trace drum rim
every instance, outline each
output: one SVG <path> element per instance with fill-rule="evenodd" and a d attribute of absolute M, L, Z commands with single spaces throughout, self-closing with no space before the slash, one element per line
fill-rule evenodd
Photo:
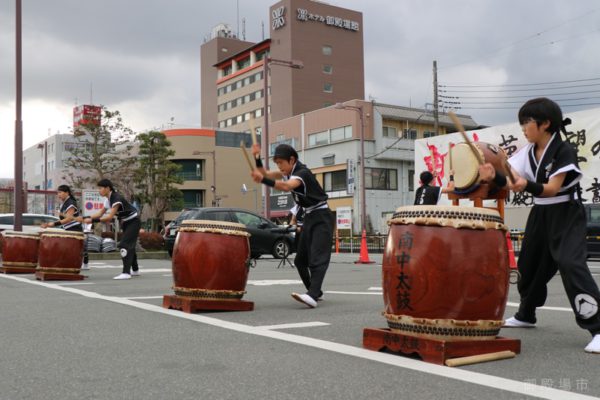
<path fill-rule="evenodd" d="M 7 230 L 2 232 L 2 235 L 7 236 L 17 237 L 32 238 L 39 238 L 40 234 L 40 232 L 35 232 L 15 231 L 11 231 Z"/>
<path fill-rule="evenodd" d="M 214 228 L 216 226 L 214 225 L 221 226 L 225 229 L 229 228 L 233 228 L 246 229 L 246 226 L 242 224 L 234 222 L 223 221 L 194 219 L 195 220 L 183 220 L 180 225 L 180 227 L 186 226 L 201 225 L 209 225 Z"/>
<path fill-rule="evenodd" d="M 64 229 L 56 228 L 47 228 L 43 230 L 42 229 L 40 236 L 44 236 L 65 237 L 69 237 L 73 238 L 82 239 L 86 236 L 83 232 L 73 231 L 68 231 Z"/>

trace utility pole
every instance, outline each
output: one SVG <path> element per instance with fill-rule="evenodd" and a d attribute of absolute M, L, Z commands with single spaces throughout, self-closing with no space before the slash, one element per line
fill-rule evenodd
<path fill-rule="evenodd" d="M 433 62 L 433 84 L 434 96 L 433 103 L 434 123 L 434 127 L 435 135 L 438 136 L 439 134 L 439 115 L 438 92 L 437 69 L 437 62 L 435 59 Z"/>
<path fill-rule="evenodd" d="M 23 183 L 22 145 L 23 130 L 22 111 L 22 14 L 22 7 L 21 0 L 16 0 L 16 80 L 16 111 L 15 128 L 14 159 L 14 229 L 16 231 L 22 231 L 22 216 L 24 208 Z"/>

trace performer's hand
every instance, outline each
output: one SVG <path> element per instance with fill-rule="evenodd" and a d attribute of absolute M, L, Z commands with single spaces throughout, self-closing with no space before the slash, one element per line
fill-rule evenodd
<path fill-rule="evenodd" d="M 259 183 L 261 183 L 263 176 L 260 172 L 255 169 L 251 171 L 251 176 L 254 182 Z"/>
<path fill-rule="evenodd" d="M 41 228 L 48 228 L 49 224 L 47 223 L 42 223 L 41 226 Z"/>
<path fill-rule="evenodd" d="M 257 158 L 259 155 L 260 157 L 261 149 L 259 144 L 253 144 L 251 148 L 251 151 L 254 157 Z"/>
<path fill-rule="evenodd" d="M 489 182 L 493 180 L 496 174 L 496 173 L 495 169 L 491 163 L 486 163 L 479 166 L 479 176 L 481 181 L 484 181 Z"/>
<path fill-rule="evenodd" d="M 83 218 L 83 219 L 82 223 L 83 222 L 87 224 L 91 224 L 92 222 L 92 218 L 86 217 L 87 218 Z"/>
<path fill-rule="evenodd" d="M 516 182 L 515 180 L 515 182 L 511 184 L 509 179 L 509 187 L 512 191 L 517 192 L 523 192 L 527 184 L 527 180 L 521 176 L 515 175 Z"/>
<path fill-rule="evenodd" d="M 455 185 L 454 181 L 449 181 L 447 187 L 450 191 L 454 191 L 455 187 Z"/>
<path fill-rule="evenodd" d="M 77 216 L 79 217 L 75 217 L 74 220 L 77 222 L 83 223 L 84 221 L 84 217 L 82 216 Z"/>

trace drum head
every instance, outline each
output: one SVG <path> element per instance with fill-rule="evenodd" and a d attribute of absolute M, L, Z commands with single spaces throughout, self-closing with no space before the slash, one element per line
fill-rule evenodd
<path fill-rule="evenodd" d="M 39 239 L 40 235 L 40 232 L 32 232 L 12 231 L 5 231 L 1 233 L 6 237 L 17 237 L 26 238 Z"/>
<path fill-rule="evenodd" d="M 459 143 L 453 147 L 450 155 L 447 159 L 445 167 L 446 172 L 450 170 L 450 156 L 452 161 L 452 168 L 454 171 L 454 181 L 456 189 L 465 189 L 477 182 L 479 174 L 479 164 L 477 159 L 471 150 L 468 144 L 464 143 Z M 479 148 L 475 145 L 476 148 L 481 152 Z"/>

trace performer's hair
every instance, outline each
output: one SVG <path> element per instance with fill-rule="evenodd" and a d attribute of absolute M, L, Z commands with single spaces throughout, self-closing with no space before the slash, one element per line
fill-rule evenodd
<path fill-rule="evenodd" d="M 420 180 L 423 185 L 428 185 L 433 179 L 434 178 L 432 173 L 428 171 L 423 171 L 420 175 Z"/>
<path fill-rule="evenodd" d="M 275 153 L 274 151 L 273 158 L 274 160 L 278 158 L 283 160 L 290 161 L 292 156 L 294 157 L 297 162 L 298 160 L 298 154 L 296 150 L 291 146 L 286 144 L 279 144 L 275 149 Z"/>
<path fill-rule="evenodd" d="M 77 200 L 76 199 L 72 192 L 70 187 L 68 185 L 64 185 L 64 184 L 58 186 L 57 190 L 63 192 L 68 193 L 69 197 L 73 199 L 73 200 Z"/>
<path fill-rule="evenodd" d="M 107 179 L 101 179 L 101 180 L 97 182 L 97 186 L 102 187 L 106 187 L 110 188 L 111 191 L 114 191 L 114 187 L 111 181 Z"/>
<path fill-rule="evenodd" d="M 522 124 L 526 123 L 530 118 L 535 120 L 538 125 L 548 120 L 550 123 L 548 130 L 551 133 L 559 132 L 561 129 L 565 134 L 567 129 L 563 128 L 571 122 L 568 118 L 563 121 L 563 115 L 560 107 L 556 102 L 544 97 L 529 100 L 519 110 L 518 115 L 519 123 Z"/>

